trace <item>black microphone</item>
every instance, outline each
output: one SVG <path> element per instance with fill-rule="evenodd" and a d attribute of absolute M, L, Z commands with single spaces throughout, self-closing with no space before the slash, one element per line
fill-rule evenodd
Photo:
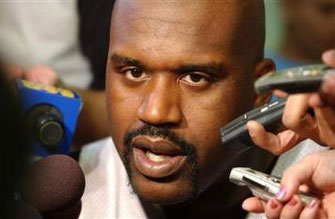
<path fill-rule="evenodd" d="M 85 186 L 85 180 L 84 175 L 77 161 L 68 156 L 62 155 L 52 155 L 32 163 L 28 168 L 24 175 L 24 178 L 21 193 L 22 199 L 27 203 L 38 209 L 44 219 L 52 219 L 56 218 L 69 219 L 75 219 L 79 217 L 81 209 L 81 198 L 83 194 Z"/>

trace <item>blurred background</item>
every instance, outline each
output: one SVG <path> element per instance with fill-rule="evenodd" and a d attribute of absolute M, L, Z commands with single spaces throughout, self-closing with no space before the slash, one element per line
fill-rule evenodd
<path fill-rule="evenodd" d="M 266 42 L 265 46 L 266 50 L 276 50 L 283 35 L 284 28 L 283 26 L 282 19 L 280 11 L 279 0 L 265 0 L 266 14 Z"/>
<path fill-rule="evenodd" d="M 266 14 L 266 39 L 265 56 L 274 60 L 278 70 L 297 66 L 321 63 L 321 55 L 324 51 L 335 48 L 335 0 L 265 0 Z"/>

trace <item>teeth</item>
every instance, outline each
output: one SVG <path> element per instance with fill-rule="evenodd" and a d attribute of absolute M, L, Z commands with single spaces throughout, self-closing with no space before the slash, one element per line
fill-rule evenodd
<path fill-rule="evenodd" d="M 165 160 L 169 158 L 170 158 L 170 156 L 160 155 L 153 154 L 152 152 L 148 151 L 147 150 L 146 155 L 151 161 L 158 162 L 160 162 Z"/>

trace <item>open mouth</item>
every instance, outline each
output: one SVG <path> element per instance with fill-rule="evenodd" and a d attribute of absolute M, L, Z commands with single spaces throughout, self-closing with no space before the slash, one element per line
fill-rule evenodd
<path fill-rule="evenodd" d="M 165 161 L 172 158 L 173 157 L 175 156 L 163 155 L 158 155 L 154 153 L 153 153 L 149 150 L 148 149 L 145 153 L 145 154 L 149 160 L 153 161 L 154 162 L 160 162 Z"/>
<path fill-rule="evenodd" d="M 183 167 L 186 162 L 186 156 L 184 150 L 170 141 L 160 138 L 153 138 L 145 136 L 138 136 L 134 138 L 132 143 L 133 149 L 133 155 L 135 166 L 140 173 L 148 177 L 155 178 L 159 178 L 171 176 L 177 172 Z"/>

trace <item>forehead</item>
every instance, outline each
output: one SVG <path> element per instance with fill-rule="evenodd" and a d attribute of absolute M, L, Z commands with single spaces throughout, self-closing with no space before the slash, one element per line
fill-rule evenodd
<path fill-rule="evenodd" d="M 194 0 L 192 4 L 188 0 L 180 1 L 161 1 L 149 0 L 139 1 L 123 0 L 118 2 L 112 18 L 111 41 L 112 50 L 116 50 L 126 49 L 129 51 L 150 53 L 150 55 L 178 57 L 178 56 L 193 55 L 191 57 L 211 55 L 221 56 L 224 54 L 231 57 L 232 56 L 238 40 L 237 31 L 237 27 L 241 21 L 238 19 L 240 11 L 232 1 L 226 0 L 226 4 L 215 4 L 216 1 L 210 1 L 213 3 L 208 5 L 208 1 L 200 0 Z"/>

